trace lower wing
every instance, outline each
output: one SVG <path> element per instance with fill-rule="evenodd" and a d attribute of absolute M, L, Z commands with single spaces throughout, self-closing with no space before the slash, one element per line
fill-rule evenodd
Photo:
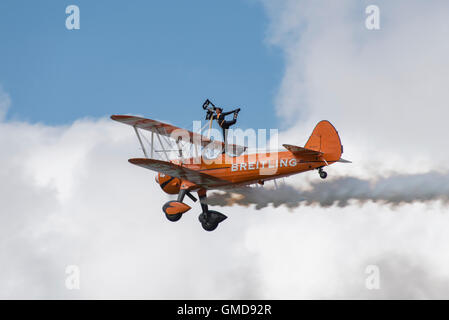
<path fill-rule="evenodd" d="M 207 189 L 207 188 L 214 187 L 226 184 L 229 184 L 229 182 L 225 180 L 219 179 L 213 176 L 200 172 L 169 162 L 152 159 L 142 158 L 134 158 L 127 160 L 132 164 L 158 172 L 174 177 L 182 179 L 187 180 L 197 185 Z"/>

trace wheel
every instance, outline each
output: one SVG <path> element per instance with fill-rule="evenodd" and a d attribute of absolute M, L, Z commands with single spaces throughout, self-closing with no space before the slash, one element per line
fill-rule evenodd
<path fill-rule="evenodd" d="M 174 222 L 175 222 L 181 219 L 182 215 L 183 214 L 179 213 L 177 214 L 165 214 L 166 217 L 169 221 Z"/>
<path fill-rule="evenodd" d="M 206 223 L 202 223 L 202 226 L 204 230 L 209 231 L 209 232 L 214 230 L 218 227 L 218 223 L 214 223 L 204 222 Z"/>
<path fill-rule="evenodd" d="M 322 179 L 326 179 L 327 175 L 328 174 L 324 171 L 320 171 L 320 173 L 319 174 Z"/>
<path fill-rule="evenodd" d="M 208 222 L 206 219 L 206 215 L 203 213 L 201 213 L 198 218 L 204 230 L 208 231 L 212 231 L 216 229 L 218 225 L 218 222 L 213 223 L 215 222 L 209 221 L 211 220 L 210 218 Z"/>
<path fill-rule="evenodd" d="M 169 201 L 163 205 L 162 211 L 164 212 L 167 219 L 172 222 L 175 222 L 181 219 L 182 215 L 187 211 L 190 210 L 190 206 L 187 205 L 181 202 L 175 201 Z"/>
<path fill-rule="evenodd" d="M 212 211 L 208 211 L 207 216 L 205 213 L 201 213 L 198 218 L 204 230 L 208 231 L 212 231 L 216 229 L 218 227 L 219 223 L 226 219 L 227 217 L 221 213 L 214 211 L 210 210 Z"/>

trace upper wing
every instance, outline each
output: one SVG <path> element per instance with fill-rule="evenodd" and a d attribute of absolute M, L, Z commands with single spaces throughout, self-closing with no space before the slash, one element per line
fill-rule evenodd
<path fill-rule="evenodd" d="M 215 147 L 220 148 L 224 148 L 224 143 L 220 141 L 212 140 L 200 134 L 189 131 L 169 124 L 150 119 L 143 118 L 134 116 L 124 115 L 112 115 L 111 119 L 131 126 L 150 131 L 154 132 L 158 134 L 177 139 L 178 137 L 182 137 L 184 139 L 189 139 L 188 143 L 200 145 L 204 147 L 211 144 Z M 245 151 L 246 147 L 235 145 L 229 145 L 232 147 L 237 149 L 235 150 L 241 150 Z"/>
<path fill-rule="evenodd" d="M 184 167 L 174 164 L 174 163 L 151 159 L 143 158 L 134 158 L 127 160 L 131 163 L 154 171 L 163 173 L 170 176 L 179 178 L 187 180 L 198 185 L 202 187 L 209 187 L 227 184 L 229 183 L 228 181 L 219 179 L 215 177 Z"/>
<path fill-rule="evenodd" d="M 283 144 L 284 147 L 291 152 L 296 155 L 305 156 L 320 156 L 324 154 L 321 152 L 297 146 L 287 144 Z"/>
<path fill-rule="evenodd" d="M 111 119 L 131 126 L 150 131 L 169 137 L 175 135 L 187 135 L 190 140 L 189 142 L 193 144 L 200 144 L 204 146 L 209 144 L 212 141 L 206 137 L 196 133 L 168 124 L 154 120 L 134 116 L 122 115 L 112 115 Z"/>

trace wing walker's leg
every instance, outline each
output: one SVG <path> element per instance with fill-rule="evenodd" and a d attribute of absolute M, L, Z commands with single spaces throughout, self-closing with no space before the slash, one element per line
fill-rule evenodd
<path fill-rule="evenodd" d="M 222 126 L 223 138 L 224 145 L 223 148 L 222 153 L 225 154 L 227 150 L 227 128 L 223 127 Z"/>

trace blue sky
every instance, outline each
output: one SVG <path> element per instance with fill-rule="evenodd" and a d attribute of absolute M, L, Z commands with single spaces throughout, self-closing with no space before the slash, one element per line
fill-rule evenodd
<path fill-rule="evenodd" d="M 237 106 L 244 108 L 239 118 L 240 127 L 275 127 L 277 123 L 274 113 L 274 99 L 282 77 L 283 65 L 281 51 L 265 42 L 268 19 L 260 2 L 249 0 L 213 1 L 196 0 L 192 1 L 42 1 L 2 0 L 0 4 L 0 36 L 2 43 L 0 58 L 0 84 L 11 97 L 12 104 L 6 119 L 53 124 L 66 124 L 83 117 L 98 117 L 119 113 L 141 114 L 151 118 L 168 119 L 180 125 L 203 116 L 201 105 L 206 97 L 228 109 Z M 75 4 L 80 7 L 81 29 L 69 31 L 65 27 L 66 5 Z"/>

